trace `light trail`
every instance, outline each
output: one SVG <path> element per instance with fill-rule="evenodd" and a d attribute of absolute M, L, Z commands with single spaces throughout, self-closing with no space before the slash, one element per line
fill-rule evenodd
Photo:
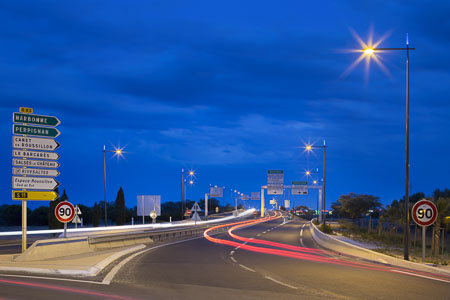
<path fill-rule="evenodd" d="M 233 230 L 247 226 L 269 221 L 280 218 L 282 216 L 277 214 L 273 217 L 267 217 L 257 220 L 244 221 L 240 222 L 212 227 L 204 231 L 204 237 L 208 240 L 215 243 L 222 244 L 253 252 L 288 257 L 305 260 L 320 262 L 357 268 L 396 273 L 407 274 L 416 276 L 418 274 L 426 275 L 429 279 L 433 279 L 450 283 L 450 276 L 436 274 L 406 269 L 396 268 L 367 263 L 355 262 L 333 258 L 321 256 L 324 252 L 321 250 L 295 246 L 263 240 L 244 238 L 232 233 Z M 245 243 L 242 243 L 229 240 L 214 238 L 208 235 L 210 231 L 230 225 L 235 225 L 228 230 L 228 235 Z M 252 243 L 292 250 L 290 251 L 249 245 L 246 243 Z M 313 252 L 308 254 L 303 252 Z"/>

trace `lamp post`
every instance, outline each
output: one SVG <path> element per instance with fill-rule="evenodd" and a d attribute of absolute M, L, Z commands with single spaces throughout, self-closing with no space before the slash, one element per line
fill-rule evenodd
<path fill-rule="evenodd" d="M 185 171 L 183 167 L 181 170 L 181 213 L 182 211 L 181 217 L 182 221 L 184 219 L 185 203 L 185 199 L 188 197 L 185 197 L 186 190 L 185 181 L 186 183 L 185 175 Z M 189 170 L 188 173 L 189 180 L 189 184 L 191 187 L 194 183 L 193 178 L 195 177 L 195 173 L 193 170 Z"/>
<path fill-rule="evenodd" d="M 324 138 L 322 146 L 308 145 L 305 146 L 306 151 L 311 151 L 318 148 L 321 149 L 323 149 L 323 210 L 327 210 L 325 208 L 325 184 L 325 166 L 326 148 L 327 148 L 326 144 L 326 140 Z M 325 231 L 326 219 L 326 214 L 324 214 L 323 217 L 323 228 Z M 317 171 L 318 173 L 318 168 Z"/>
<path fill-rule="evenodd" d="M 123 149 L 121 148 L 117 148 L 114 150 L 106 150 L 106 145 L 103 146 L 104 162 L 104 206 L 105 206 L 104 210 L 105 222 L 105 226 L 107 226 L 107 207 L 106 188 L 106 152 L 111 152 L 115 153 L 114 156 L 118 156 L 119 157 L 123 156 Z"/>
<path fill-rule="evenodd" d="M 374 56 L 377 51 L 406 51 L 406 130 L 405 145 L 406 143 L 405 152 L 405 217 L 404 224 L 405 222 L 404 235 L 404 259 L 409 261 L 409 51 L 416 49 L 409 47 L 409 38 L 407 33 L 406 35 L 406 47 L 402 48 L 379 48 L 377 47 L 373 48 L 369 47 L 364 49 L 362 49 L 363 53 L 369 56 Z"/>
<path fill-rule="evenodd" d="M 313 184 L 316 185 L 317 189 L 316 188 L 317 204 L 317 211 L 319 214 L 319 183 L 318 185 L 319 179 L 319 170 L 317 167 L 315 172 L 313 171 L 308 170 L 305 172 L 307 176 L 310 176 L 312 174 L 316 174 L 316 180 L 313 181 Z"/>

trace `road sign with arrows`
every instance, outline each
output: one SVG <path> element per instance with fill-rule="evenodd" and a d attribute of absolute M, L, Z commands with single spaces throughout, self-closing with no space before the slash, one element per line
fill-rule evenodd
<path fill-rule="evenodd" d="M 37 151 L 33 151 L 23 150 L 13 149 L 13 154 L 12 152 L 13 157 L 29 158 L 38 159 L 57 160 L 60 158 L 59 154 L 54 152 Z"/>
<path fill-rule="evenodd" d="M 60 135 L 60 131 L 58 129 L 49 127 L 40 127 L 23 125 L 13 124 L 13 134 L 24 135 L 38 136 L 45 137 L 49 137 L 54 138 Z"/>
<path fill-rule="evenodd" d="M 44 190 L 53 190 L 59 186 L 59 182 L 54 179 L 55 178 L 37 177 L 26 177 L 14 176 L 13 175 L 12 180 L 13 189 L 21 189 Z"/>
<path fill-rule="evenodd" d="M 13 136 L 13 148 L 27 149 L 32 150 L 36 150 L 53 151 L 59 148 L 60 144 L 53 139 L 49 138 L 26 137 L 22 136 Z"/>
<path fill-rule="evenodd" d="M 49 126 L 57 126 L 60 124 L 60 120 L 57 117 L 51 116 L 38 115 L 25 113 L 13 113 L 13 122 L 16 123 L 34 124 L 38 125 Z"/>

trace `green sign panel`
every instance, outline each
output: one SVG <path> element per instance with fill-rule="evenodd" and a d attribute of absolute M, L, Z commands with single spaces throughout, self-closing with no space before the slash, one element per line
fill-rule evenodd
<path fill-rule="evenodd" d="M 309 183 L 306 181 L 292 181 L 292 185 L 306 185 Z"/>
<path fill-rule="evenodd" d="M 22 125 L 14 124 L 13 127 L 13 134 L 29 135 L 34 136 L 50 137 L 54 138 L 60 135 L 60 131 L 55 128 L 43 127 L 39 127 Z"/>
<path fill-rule="evenodd" d="M 60 120 L 58 118 L 51 116 L 38 115 L 21 113 L 13 113 L 13 122 L 16 123 L 21 123 L 32 124 L 50 126 L 57 126 L 60 124 Z"/>
<path fill-rule="evenodd" d="M 285 172 L 282 170 L 268 170 L 267 173 L 270 174 L 282 174 Z"/>

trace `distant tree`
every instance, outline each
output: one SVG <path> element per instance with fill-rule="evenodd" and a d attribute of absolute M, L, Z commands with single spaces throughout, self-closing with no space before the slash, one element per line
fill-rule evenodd
<path fill-rule="evenodd" d="M 96 204 L 98 203 L 96 201 L 93 208 L 92 223 L 94 227 L 98 227 L 100 223 L 101 213 L 101 209 L 100 205 Z"/>
<path fill-rule="evenodd" d="M 83 221 L 83 224 L 92 224 L 93 214 L 93 207 L 89 207 L 85 205 L 82 204 L 78 204 L 78 206 L 81 212 L 81 215 L 79 215 L 80 220 L 82 217 Z"/>
<path fill-rule="evenodd" d="M 49 207 L 45 206 L 40 206 L 32 211 L 29 218 L 29 225 L 34 226 L 48 226 L 48 219 Z"/>
<path fill-rule="evenodd" d="M 379 202 L 379 198 L 371 195 L 358 194 L 352 193 L 347 194 L 349 195 L 341 195 L 337 202 L 332 204 L 333 211 L 333 215 L 335 214 L 341 217 L 349 217 L 353 219 L 359 218 L 370 210 L 378 210 L 383 205 Z"/>
<path fill-rule="evenodd" d="M 434 224 L 433 225 L 435 229 L 434 232 L 434 255 L 438 255 L 439 253 L 440 238 L 441 232 L 439 229 L 441 228 L 442 224 L 445 224 L 445 220 L 450 216 L 450 197 L 439 197 L 438 199 L 434 201 L 436 205 L 438 212 L 438 216 Z"/>
<path fill-rule="evenodd" d="M 121 186 L 117 194 L 115 202 L 115 221 L 116 225 L 123 225 L 125 224 L 126 214 L 126 209 L 125 204 L 124 193 L 122 188 Z"/>
<path fill-rule="evenodd" d="M 20 226 L 22 221 L 22 209 L 21 205 L 16 204 L 10 205 L 5 204 L 1 206 L 0 207 L 0 224 L 4 226 Z M 28 221 L 30 214 L 31 216 L 31 211 L 28 207 L 27 211 Z"/>
<path fill-rule="evenodd" d="M 64 190 L 62 195 L 57 199 L 53 201 L 50 201 L 49 205 L 48 216 L 48 223 L 49 229 L 60 229 L 64 228 L 64 224 L 60 222 L 56 219 L 55 213 L 55 209 L 58 203 L 62 202 L 63 201 L 68 201 L 68 197 L 66 193 L 66 190 Z M 54 191 L 58 194 L 59 194 L 58 188 Z"/>

